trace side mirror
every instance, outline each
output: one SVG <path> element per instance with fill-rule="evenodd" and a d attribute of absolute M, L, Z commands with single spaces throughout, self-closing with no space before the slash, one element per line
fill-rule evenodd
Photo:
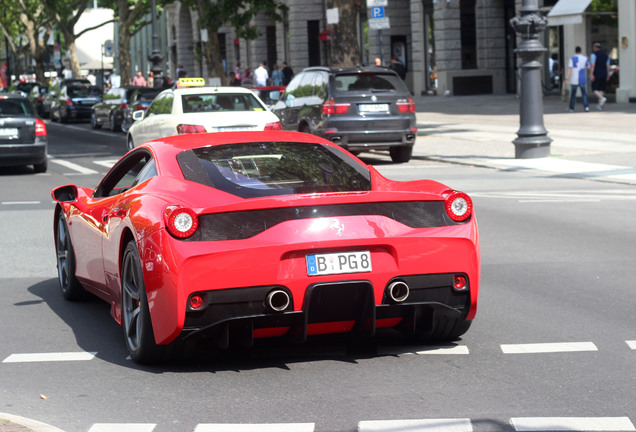
<path fill-rule="evenodd" d="M 72 203 L 77 200 L 78 192 L 77 186 L 73 185 L 64 185 L 66 186 L 61 186 L 57 188 L 53 189 L 51 194 L 53 199 L 58 202 L 63 203 Z"/>
<path fill-rule="evenodd" d="M 144 118 L 145 111 L 143 110 L 136 110 L 138 111 L 134 111 L 132 115 L 133 120 L 140 120 Z"/>

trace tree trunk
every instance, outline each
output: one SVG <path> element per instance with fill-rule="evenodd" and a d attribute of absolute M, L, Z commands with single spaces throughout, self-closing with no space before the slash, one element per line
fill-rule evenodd
<path fill-rule="evenodd" d="M 228 79 L 227 75 L 223 69 L 223 65 L 221 59 L 221 55 L 220 46 L 216 29 L 208 29 L 208 41 L 204 47 L 204 53 L 207 65 L 208 73 L 209 77 L 219 77 L 221 81 L 221 85 L 228 85 Z"/>
<path fill-rule="evenodd" d="M 330 43 L 330 54 L 329 65 L 345 67 L 359 65 L 361 62 L 361 52 L 357 33 L 359 12 L 361 3 L 361 0 L 327 0 L 327 6 L 329 9 L 334 8 L 338 8 L 339 21 L 335 24 L 331 24 L 328 26 L 330 34 L 329 45 Z"/>
<path fill-rule="evenodd" d="M 131 37 L 125 26 L 120 25 L 118 31 L 119 38 L 118 45 L 118 49 L 119 73 L 121 77 L 121 85 L 126 86 L 131 80 L 131 75 L 130 71 L 131 65 L 131 61 L 129 49 Z"/>

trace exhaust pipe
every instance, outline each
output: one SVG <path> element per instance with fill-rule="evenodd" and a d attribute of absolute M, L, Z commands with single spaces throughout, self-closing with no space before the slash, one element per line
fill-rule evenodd
<path fill-rule="evenodd" d="M 388 296 L 392 302 L 396 303 L 400 303 L 406 300 L 408 296 L 410 291 L 409 286 L 405 282 L 401 281 L 394 281 L 388 286 L 386 291 Z"/>
<path fill-rule="evenodd" d="M 289 306 L 290 302 L 290 296 L 286 291 L 282 290 L 272 290 L 267 296 L 265 301 L 265 305 L 273 311 L 278 312 L 285 310 Z"/>

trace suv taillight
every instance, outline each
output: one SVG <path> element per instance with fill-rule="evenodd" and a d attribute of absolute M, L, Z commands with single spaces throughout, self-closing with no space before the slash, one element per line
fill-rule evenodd
<path fill-rule="evenodd" d="M 400 113 L 415 113 L 416 111 L 415 103 L 414 103 L 413 99 L 409 97 L 407 100 L 399 100 L 396 104 Z"/>
<path fill-rule="evenodd" d="M 275 122 L 271 123 L 267 123 L 264 128 L 264 130 L 282 130 L 283 128 L 281 123 L 279 122 Z"/>
<path fill-rule="evenodd" d="M 328 99 L 322 106 L 322 113 L 326 115 L 335 115 L 344 114 L 348 112 L 350 105 L 349 103 L 343 103 L 337 104 L 334 99 Z"/>
<path fill-rule="evenodd" d="M 73 103 L 71 99 L 67 98 L 65 101 L 66 105 L 71 106 L 73 106 Z"/>

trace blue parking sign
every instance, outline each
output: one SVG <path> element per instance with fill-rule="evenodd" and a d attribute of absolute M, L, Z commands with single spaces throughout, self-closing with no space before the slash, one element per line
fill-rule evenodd
<path fill-rule="evenodd" d="M 372 16 L 372 18 L 384 18 L 385 14 L 384 13 L 384 7 L 382 6 L 376 6 L 371 8 Z"/>

